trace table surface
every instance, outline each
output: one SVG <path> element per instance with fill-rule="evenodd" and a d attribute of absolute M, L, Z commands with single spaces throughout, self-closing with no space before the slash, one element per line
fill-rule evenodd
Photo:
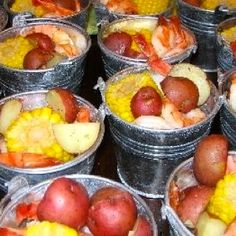
<path fill-rule="evenodd" d="M 78 94 L 82 97 L 89 101 L 98 108 L 102 102 L 101 97 L 99 91 L 92 88 L 96 85 L 98 77 L 101 76 L 105 80 L 107 79 L 105 75 L 103 64 L 101 57 L 100 51 L 97 45 L 96 36 L 91 36 L 92 40 L 92 45 L 88 54 L 84 77 L 80 91 Z M 97 151 L 95 161 L 94 167 L 91 174 L 102 176 L 113 180 L 120 181 L 117 174 L 116 165 L 116 160 L 113 147 L 112 139 L 109 130 L 107 119 L 105 119 L 105 135 L 103 140 L 100 146 Z M 169 231 L 168 222 L 161 220 L 160 214 L 161 200 L 149 199 L 144 198 L 153 213 L 157 223 L 159 235 L 165 236 L 169 235 Z M 213 123 L 212 129 L 211 133 L 219 133 L 220 131 L 218 124 L 219 124 L 217 116 Z M 212 78 L 215 84 L 215 77 L 211 75 L 211 80 Z M 0 199 L 1 197 L 1 191 L 0 193 Z"/>

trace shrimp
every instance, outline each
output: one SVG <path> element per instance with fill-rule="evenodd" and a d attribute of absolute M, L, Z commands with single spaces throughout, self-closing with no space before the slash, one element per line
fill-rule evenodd
<path fill-rule="evenodd" d="M 102 0 L 101 3 L 105 5 L 110 11 L 112 11 L 124 14 L 137 14 L 138 12 L 137 5 L 131 0 Z"/>
<path fill-rule="evenodd" d="M 159 19 L 159 23 L 153 32 L 151 41 L 155 51 L 158 56 L 162 58 L 162 57 L 166 57 L 178 54 L 180 53 L 194 43 L 193 38 L 187 31 L 185 31 L 181 26 L 181 24 L 179 18 L 175 16 L 172 17 L 168 20 L 162 16 L 160 16 Z"/>
<path fill-rule="evenodd" d="M 175 128 L 181 128 L 195 124 L 199 122 L 205 118 L 206 116 L 206 114 L 198 108 L 194 109 L 187 113 L 183 113 L 178 110 L 172 102 L 171 102 L 166 98 L 163 99 L 161 117 L 162 117 L 171 125 Z"/>
<path fill-rule="evenodd" d="M 235 73 L 232 77 L 232 81 L 231 81 L 232 83 L 230 87 L 229 100 L 228 99 L 229 103 L 229 104 L 234 112 L 236 112 L 236 75 Z"/>
<path fill-rule="evenodd" d="M 159 129 L 173 129 L 174 127 L 163 118 L 159 116 L 141 116 L 134 120 L 134 124 L 144 127 L 148 128 Z"/>
<path fill-rule="evenodd" d="M 71 58 L 79 54 L 80 53 L 78 48 L 76 47 L 74 42 L 68 33 L 61 29 L 55 26 L 49 25 L 39 25 L 32 28 L 32 29 L 26 32 L 27 35 L 33 33 L 42 33 L 48 35 L 52 40 L 55 44 L 55 51 L 69 58 Z"/>
<path fill-rule="evenodd" d="M 176 108 L 172 102 L 171 102 L 166 98 L 163 99 L 162 108 L 161 117 L 164 119 L 175 128 L 183 128 L 184 126 L 184 118 L 185 120 L 183 113 L 182 113 Z"/>

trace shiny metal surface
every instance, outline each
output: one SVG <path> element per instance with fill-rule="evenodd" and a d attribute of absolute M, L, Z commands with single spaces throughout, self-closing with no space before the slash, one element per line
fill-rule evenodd
<path fill-rule="evenodd" d="M 5 9 L 0 5 L 0 31 L 4 30 L 4 29 L 6 26 L 8 22 L 8 15 Z"/>
<path fill-rule="evenodd" d="M 58 20 L 63 20 L 68 21 L 72 23 L 74 23 L 81 27 L 85 29 L 87 25 L 87 21 L 88 11 L 89 7 L 91 4 L 90 0 L 80 0 L 81 4 L 81 11 L 76 13 L 69 16 L 64 17 L 60 17 L 54 18 Z M 21 13 L 14 12 L 10 10 L 11 6 L 14 2 L 16 0 L 3 0 L 3 5 L 9 15 L 9 20 L 11 27 L 15 17 L 20 15 L 24 15 L 25 13 L 29 14 L 27 13 L 29 12 Z M 34 17 L 31 13 L 31 17 L 34 18 L 35 16 Z M 44 18 L 40 18 L 38 19 L 42 19 Z"/>
<path fill-rule="evenodd" d="M 207 10 L 193 6 L 184 2 L 183 0 L 177 0 L 177 6 L 180 18 L 183 24 L 188 28 L 193 31 L 197 39 L 198 44 L 198 48 L 197 53 L 194 58 L 192 63 L 200 67 L 207 72 L 216 72 L 217 68 L 216 53 L 216 28 L 219 23 L 228 17 L 236 15 L 236 10 L 230 10 L 222 6 L 216 9 L 215 11 Z"/>
<path fill-rule="evenodd" d="M 90 103 L 84 99 L 80 97 L 75 95 L 78 103 L 79 104 L 89 107 L 92 114 L 92 120 L 100 122 L 100 131 L 97 139 L 95 143 L 88 150 L 81 154 L 77 156 L 72 160 L 62 164 L 50 167 L 42 168 L 15 168 L 0 164 L 0 173 L 1 179 L 5 180 L 6 182 L 11 180 L 15 176 L 19 175 L 23 175 L 28 180 L 29 184 L 35 184 L 47 179 L 56 177 L 62 175 L 79 173 L 82 174 L 89 174 L 93 168 L 94 160 L 97 149 L 100 145 L 102 141 L 104 135 L 105 129 L 103 122 L 104 118 L 101 112 L 97 109 Z M 23 93 L 13 95 L 0 100 L 0 105 L 9 100 L 15 98 L 20 98 L 23 103 L 23 110 L 29 110 L 37 107 L 41 107 L 46 105 L 45 97 L 47 90 L 41 90 L 39 91 L 34 91 Z"/>
<path fill-rule="evenodd" d="M 80 88 L 81 82 L 83 78 L 84 72 L 85 62 L 88 51 L 91 45 L 91 40 L 88 34 L 80 27 L 74 24 L 65 21 L 61 21 L 53 19 L 31 19 L 24 22 L 19 22 L 19 26 L 12 27 L 0 33 L 0 41 L 5 39 L 16 35 L 23 29 L 30 29 L 31 26 L 45 24 L 57 26 L 68 32 L 72 33 L 75 35 L 82 35 L 87 43 L 85 50 L 78 56 L 68 60 L 63 61 L 52 68 L 46 69 L 30 70 L 20 69 L 16 69 L 0 65 L 0 88 L 2 91 L 4 96 L 13 94 L 21 92 L 29 91 L 41 89 L 49 89 L 55 87 L 61 87 L 69 89 L 74 92 L 78 92 Z"/>
<path fill-rule="evenodd" d="M 201 138 L 209 134 L 213 119 L 220 108 L 221 104 L 218 91 L 215 86 L 211 83 L 211 94 L 206 103 L 201 106 L 201 109 L 207 114 L 207 118 L 200 122 L 194 125 L 180 129 L 164 130 L 157 130 L 145 128 L 131 124 L 122 120 L 110 110 L 106 103 L 105 97 L 106 87 L 111 83 L 122 78 L 126 75 L 143 71 L 147 69 L 146 67 L 140 67 L 138 68 L 129 68 L 125 69 L 108 79 L 105 83 L 100 85 L 100 91 L 101 91 L 109 123 L 110 131 L 114 140 L 118 174 L 122 182 L 141 195 L 146 197 L 157 198 L 163 197 L 166 181 L 173 169 L 185 159 L 189 157 L 193 154 L 195 147 Z"/>
<path fill-rule="evenodd" d="M 232 69 L 221 75 L 221 77 L 218 77 L 218 84 L 220 95 L 221 93 L 223 103 L 220 112 L 220 124 L 222 132 L 227 136 L 232 146 L 232 148 L 236 149 L 236 113 L 234 112 L 229 104 L 228 99 L 229 90 L 231 83 L 231 77 L 235 72 L 236 74 L 236 68 L 232 68 Z"/>
<path fill-rule="evenodd" d="M 138 214 L 146 216 L 151 225 L 153 233 L 153 236 L 157 236 L 158 232 L 157 228 L 153 214 L 142 198 L 133 192 L 132 192 L 120 183 L 102 177 L 90 175 L 65 175 L 65 176 L 78 182 L 84 185 L 88 192 L 90 197 L 95 191 L 103 187 L 110 186 L 116 187 L 129 192 L 133 195 L 138 210 Z M 14 214 L 16 206 L 21 202 L 29 202 L 33 199 L 38 200 L 42 197 L 48 186 L 53 180 L 51 179 L 32 187 L 28 187 L 24 182 L 23 185 L 23 191 L 17 192 L 11 196 L 7 196 L 11 199 L 10 203 L 4 206 L 4 210 L 0 216 L 0 226 L 9 225 L 9 221 L 12 226 L 12 220 L 15 216 Z M 0 204 L 0 209 L 2 207 Z M 20 190 L 20 188 L 17 189 Z"/>
<path fill-rule="evenodd" d="M 236 66 L 236 59 L 234 58 L 232 50 L 229 43 L 221 36 L 221 32 L 231 27 L 236 26 L 236 17 L 233 17 L 222 22 L 218 25 L 216 29 L 217 31 L 217 40 L 216 44 L 217 58 L 217 63 L 219 67 L 223 73 L 229 70 L 235 66 Z"/>
<path fill-rule="evenodd" d="M 123 69 L 133 66 L 147 66 L 147 63 L 145 59 L 134 59 L 122 56 L 115 53 L 111 51 L 104 45 L 103 41 L 104 35 L 107 35 L 112 29 L 121 28 L 126 25 L 130 25 L 134 24 L 139 25 L 145 24 L 144 25 L 152 24 L 158 22 L 158 18 L 154 17 L 135 17 L 133 18 L 116 20 L 110 23 L 103 25 L 99 31 L 97 36 L 98 44 L 100 48 L 105 70 L 107 77 L 111 76 Z M 197 48 L 197 43 L 194 34 L 190 30 L 186 29 L 193 38 L 194 39 L 194 43 L 184 50 L 181 54 L 163 58 L 166 62 L 173 64 L 178 62 L 187 61 L 189 60 L 192 54 L 196 52 Z"/>

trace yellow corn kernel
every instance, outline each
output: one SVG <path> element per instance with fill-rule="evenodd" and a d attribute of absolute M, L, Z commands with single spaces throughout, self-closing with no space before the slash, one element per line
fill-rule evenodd
<path fill-rule="evenodd" d="M 78 236 L 78 234 L 76 230 L 69 227 L 65 225 L 57 223 L 45 221 L 41 221 L 43 222 L 36 223 L 31 225 L 27 227 L 26 231 L 25 236 L 53 236 L 51 235 L 56 236 Z"/>
<path fill-rule="evenodd" d="M 44 15 L 46 13 L 45 9 L 41 6 L 35 6 L 32 4 L 32 0 L 15 0 L 12 5 L 10 9 L 15 12 L 20 13 L 29 12 L 36 16 L 36 17 L 40 17 Z"/>
<path fill-rule="evenodd" d="M 236 26 L 235 26 L 228 28 L 222 31 L 221 33 L 222 37 L 225 37 L 223 38 L 229 42 L 232 42 L 236 40 Z"/>
<path fill-rule="evenodd" d="M 141 73 L 131 74 L 121 79 L 110 84 L 109 85 L 106 91 L 105 96 L 107 104 L 113 113 L 120 117 L 122 119 L 128 122 L 130 122 L 134 121 L 134 118 L 131 111 L 130 104 L 132 98 L 137 91 L 142 87 L 146 86 L 150 86 L 154 88 L 159 92 L 160 92 L 152 78 L 151 74 L 148 72 L 143 72 Z"/>
<path fill-rule="evenodd" d="M 23 67 L 23 61 L 25 56 L 28 52 L 34 48 L 34 45 L 27 39 L 21 36 L 18 36 L 7 39 L 0 43 L 0 62 L 2 65 L 14 68 L 22 69 Z"/>
<path fill-rule="evenodd" d="M 5 136 L 7 147 L 9 152 L 27 152 L 31 153 L 44 154 L 50 157 L 56 158 L 62 161 L 66 161 L 71 160 L 72 156 L 62 149 L 60 145 L 57 142 L 54 135 L 52 127 L 53 124 L 63 123 L 63 121 L 59 114 L 58 114 L 48 107 L 43 107 L 41 108 L 37 108 L 31 111 L 26 111 L 21 113 L 19 117 L 13 122 L 7 130 Z"/>
<path fill-rule="evenodd" d="M 221 180 L 217 183 L 215 191 L 213 195 L 210 200 L 207 210 L 210 213 L 218 217 L 227 224 L 229 224 L 235 219 L 236 215 L 236 197 L 235 199 L 236 193 L 236 174 L 227 174 L 229 175 L 225 175 L 224 179 Z"/>
<path fill-rule="evenodd" d="M 165 12 L 169 5 L 169 0 L 155 1 L 157 0 L 133 0 L 134 2 L 137 6 L 138 10 L 138 14 L 143 15 L 157 14 L 160 13 Z"/>

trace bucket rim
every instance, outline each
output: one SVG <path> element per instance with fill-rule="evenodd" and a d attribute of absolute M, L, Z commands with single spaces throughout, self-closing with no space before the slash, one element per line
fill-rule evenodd
<path fill-rule="evenodd" d="M 75 17 L 87 11 L 92 3 L 92 0 L 83 0 L 87 2 L 86 3 L 85 7 L 81 8 L 83 9 L 79 11 L 67 16 L 53 17 L 52 19 L 64 20 L 68 20 L 73 17 Z M 12 11 L 9 7 L 10 1 L 12 0 L 3 0 L 3 6 L 7 12 L 11 15 L 17 16 L 20 15 L 27 13 L 30 13 L 28 12 L 18 12 Z M 34 16 L 31 12 L 30 14 L 32 14 L 32 17 L 36 17 L 38 19 L 44 19 L 48 17 L 38 17 Z"/>
<path fill-rule="evenodd" d="M 139 59 L 128 57 L 121 55 L 118 54 L 111 50 L 106 47 L 102 40 L 104 32 L 105 31 L 111 27 L 117 24 L 119 25 L 120 23 L 125 22 L 139 21 L 145 21 L 143 20 L 150 21 L 154 21 L 158 22 L 159 17 L 147 16 L 144 17 L 140 16 L 136 16 L 138 17 L 117 19 L 111 22 L 107 23 L 100 28 L 98 33 L 97 35 L 97 39 L 98 45 L 103 52 L 108 54 L 117 59 L 118 60 L 122 60 L 126 61 L 130 63 L 140 63 L 147 64 L 147 59 Z M 187 56 L 192 53 L 196 53 L 195 52 L 197 48 L 197 40 L 195 34 L 188 28 L 181 23 L 181 27 L 192 37 L 193 41 L 193 43 L 186 48 L 182 53 L 175 55 L 164 57 L 162 59 L 171 62 L 169 63 L 180 61 L 182 61 L 187 58 Z"/>
<path fill-rule="evenodd" d="M 14 72 L 25 73 L 36 73 L 34 74 L 45 72 L 50 72 L 54 71 L 57 67 L 69 64 L 71 64 L 80 59 L 84 57 L 88 52 L 92 44 L 91 39 L 89 35 L 86 31 L 86 30 L 81 27 L 80 26 L 70 22 L 63 20 L 58 20 L 51 18 L 36 18 L 32 19 L 29 19 L 29 21 L 26 25 L 18 26 L 14 26 L 4 30 L 0 32 L 0 37 L 4 37 L 4 39 L 8 38 L 3 36 L 7 34 L 12 32 L 17 31 L 17 34 L 19 34 L 20 30 L 32 27 L 36 25 L 43 25 L 41 24 L 53 25 L 61 27 L 66 27 L 82 35 L 84 38 L 86 42 L 86 47 L 82 53 L 81 54 L 69 59 L 67 59 L 57 64 L 53 67 L 48 68 L 44 69 L 21 69 L 8 67 L 2 64 L 0 64 L 0 68 L 3 68 Z"/>
<path fill-rule="evenodd" d="M 221 105 L 221 99 L 220 99 L 218 90 L 214 84 L 209 80 L 211 87 L 217 94 L 215 95 L 216 99 L 215 105 L 211 112 L 207 116 L 204 120 L 201 121 L 196 124 L 177 129 L 156 129 L 139 126 L 126 121 L 122 119 L 117 115 L 111 111 L 111 110 L 106 102 L 105 94 L 107 88 L 112 82 L 117 81 L 123 77 L 123 76 L 128 75 L 131 73 L 129 72 L 136 73 L 140 73 L 144 71 L 149 71 L 152 73 L 147 66 L 142 66 L 136 67 L 138 66 L 133 66 L 124 69 L 118 72 L 112 76 L 105 82 L 105 86 L 104 90 L 101 91 L 102 95 L 102 99 L 105 106 L 108 112 L 107 113 L 108 116 L 112 116 L 122 124 L 136 130 L 142 131 L 144 130 L 154 134 L 157 133 L 162 133 L 164 134 L 173 133 L 173 131 L 185 132 L 195 128 L 199 126 L 207 123 L 211 120 L 213 119 L 216 114 L 220 109 Z"/>
<path fill-rule="evenodd" d="M 34 175 L 41 174 L 47 174 L 52 173 L 57 171 L 61 171 L 67 169 L 76 165 L 82 163 L 87 159 L 94 155 L 102 142 L 104 136 L 105 130 L 105 126 L 103 118 L 103 116 L 100 110 L 98 109 L 91 103 L 85 99 L 75 94 L 74 95 L 75 99 L 87 105 L 95 111 L 98 117 L 97 121 L 98 120 L 100 124 L 100 130 L 97 138 L 94 144 L 87 150 L 81 154 L 77 155 L 71 160 L 61 164 L 53 166 L 36 168 L 23 168 L 11 167 L 0 163 L 0 167 L 5 170 L 10 171 L 12 171 L 19 174 L 30 174 Z M 31 91 L 27 92 L 19 93 L 5 97 L 2 99 L 0 99 L 0 104 L 2 104 L 7 101 L 17 97 L 22 96 L 37 94 L 45 94 L 50 90 L 34 90 L 36 91 Z"/>

